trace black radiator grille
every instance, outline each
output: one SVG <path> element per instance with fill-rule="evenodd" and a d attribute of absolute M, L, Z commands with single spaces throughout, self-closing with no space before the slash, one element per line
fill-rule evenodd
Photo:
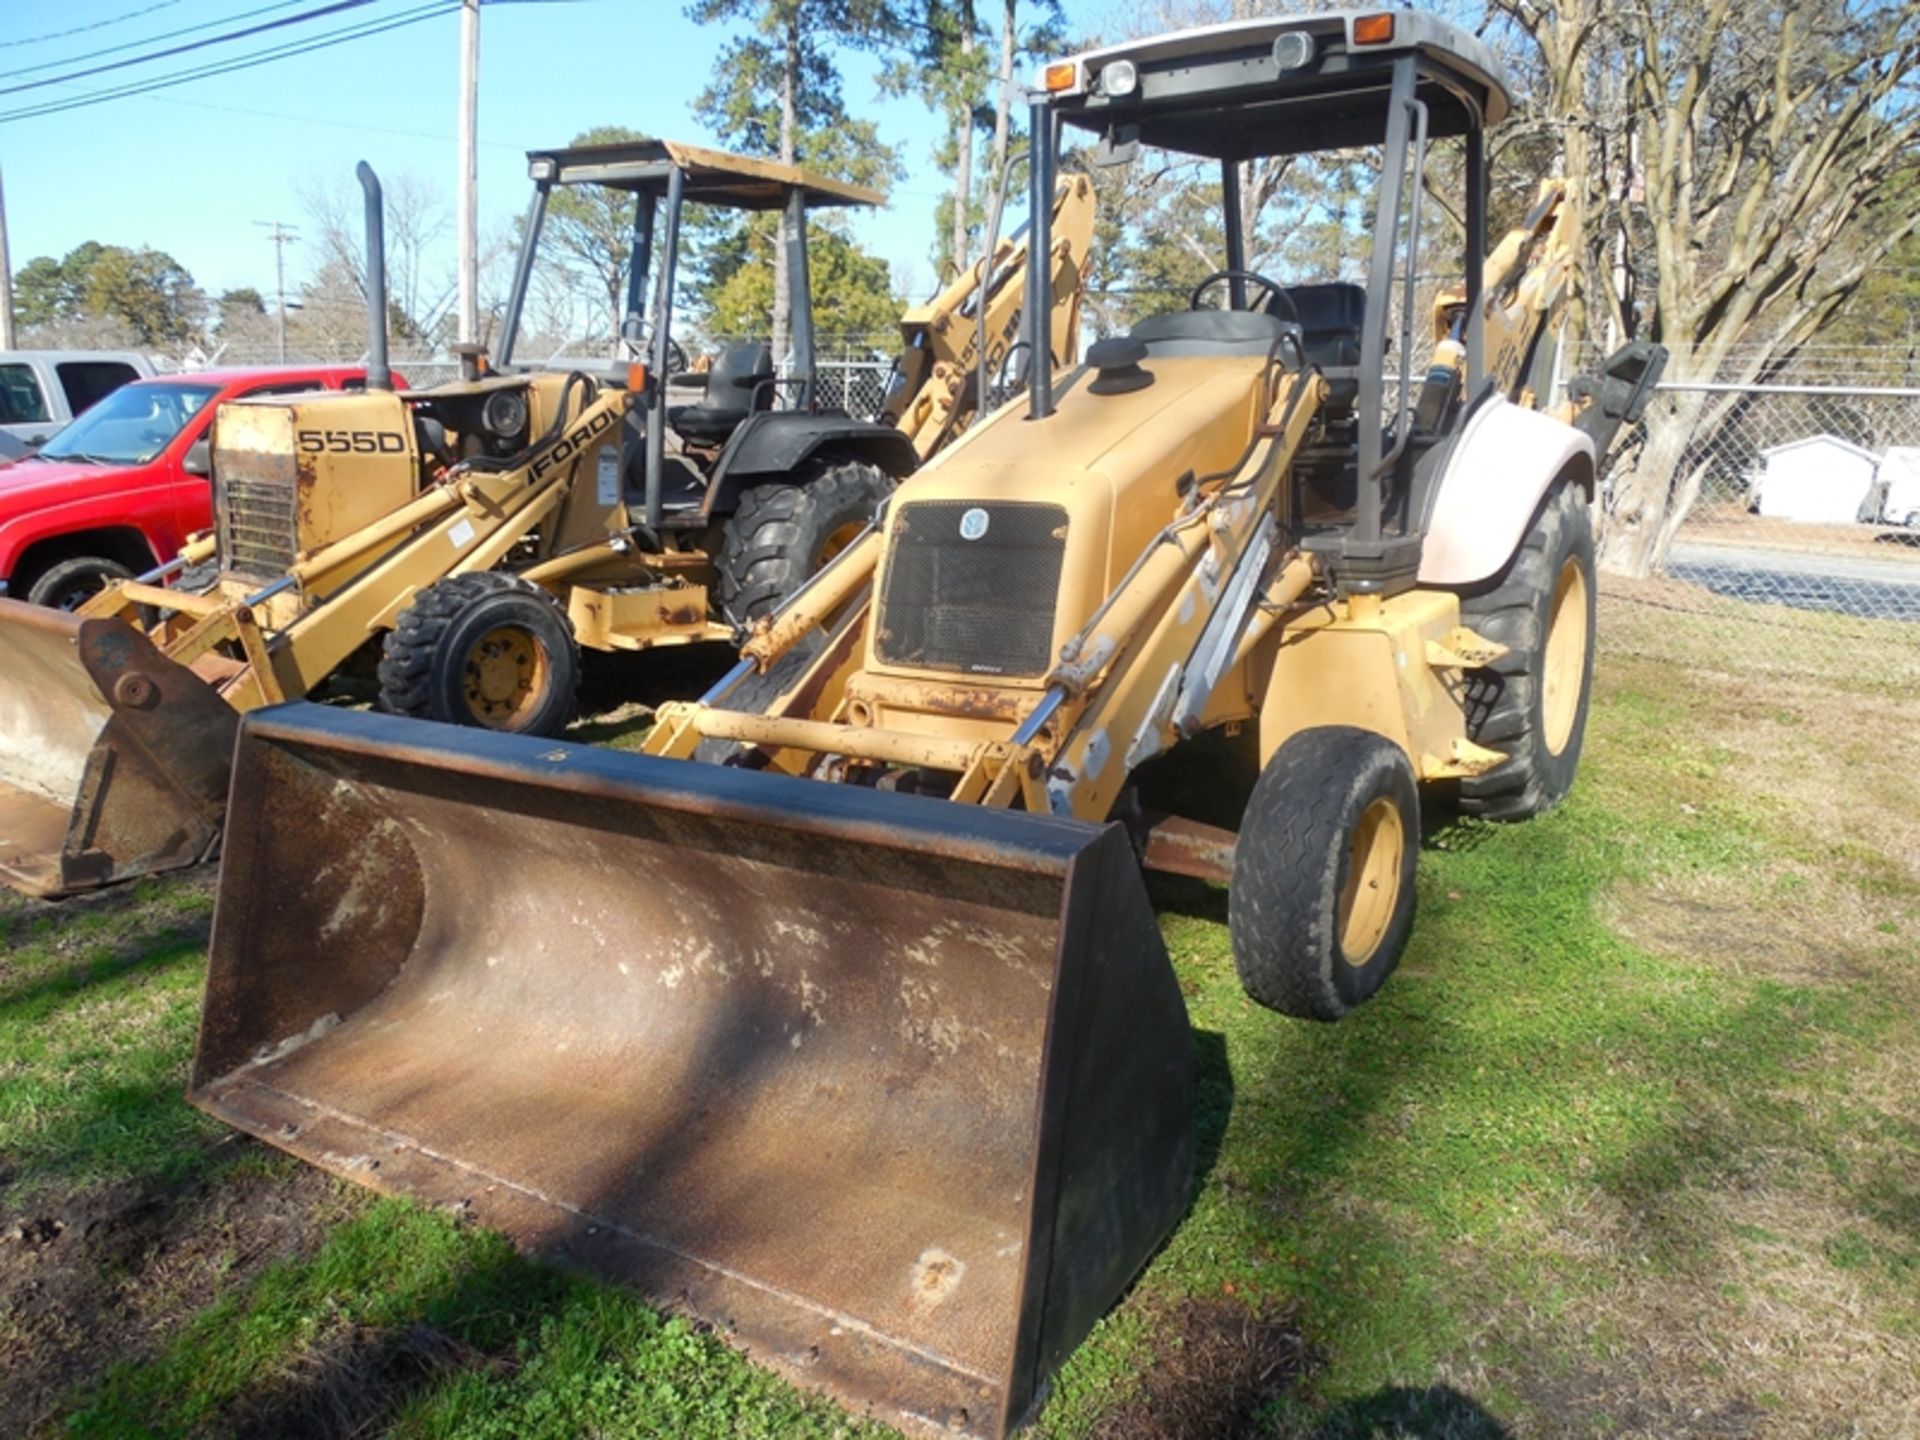
<path fill-rule="evenodd" d="M 295 486 L 291 478 L 285 481 L 220 475 L 220 543 L 223 568 L 238 574 L 271 577 L 283 574 L 293 564 L 296 552 Z"/>
<path fill-rule="evenodd" d="M 1023 502 L 972 503 L 930 500 L 899 507 L 892 522 L 889 559 L 879 613 L 875 653 L 887 664 L 967 673 L 1028 677 L 1043 674 L 1051 667 L 1053 626 L 1067 529 L 1067 513 L 1061 506 Z"/>

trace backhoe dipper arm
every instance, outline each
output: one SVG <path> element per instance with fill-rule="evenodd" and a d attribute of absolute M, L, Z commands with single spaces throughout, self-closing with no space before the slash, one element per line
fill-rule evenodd
<path fill-rule="evenodd" d="M 1016 338 L 1027 284 L 1029 229 L 1025 228 L 998 245 L 990 263 L 984 256 L 928 303 L 909 310 L 902 320 L 904 347 L 894 385 L 881 416 L 905 432 L 924 461 L 972 419 L 981 402 L 974 389 L 983 332 L 989 372 L 999 370 Z M 1085 175 L 1066 176 L 1057 187 L 1050 228 L 1054 306 L 1049 325 L 1055 363 L 1068 366 L 1077 358 L 1079 314 L 1092 236 L 1095 206 L 1092 183 Z"/>

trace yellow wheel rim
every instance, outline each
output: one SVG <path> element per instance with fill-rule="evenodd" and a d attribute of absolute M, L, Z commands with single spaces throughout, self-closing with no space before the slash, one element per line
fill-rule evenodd
<path fill-rule="evenodd" d="M 1406 841 L 1405 829 L 1398 806 L 1387 796 L 1374 800 L 1361 814 L 1350 837 L 1346 879 L 1338 901 L 1336 917 L 1342 955 L 1348 964 L 1358 967 L 1368 962 L 1379 948 L 1390 925 L 1397 906 Z"/>
<path fill-rule="evenodd" d="M 844 550 L 865 527 L 865 521 L 854 521 L 846 524 L 833 531 L 824 541 L 814 566 L 816 572 Z"/>
<path fill-rule="evenodd" d="M 1588 642 L 1588 584 L 1585 572 L 1577 557 L 1569 556 L 1557 577 L 1550 608 L 1541 680 L 1544 736 L 1549 753 L 1557 756 L 1565 750 L 1578 718 L 1584 685 Z"/>
<path fill-rule="evenodd" d="M 468 653 L 464 670 L 464 695 L 471 715 L 486 727 L 511 731 L 524 725 L 546 695 L 548 666 L 544 649 L 528 631 L 517 626 L 501 626 L 485 632 Z"/>

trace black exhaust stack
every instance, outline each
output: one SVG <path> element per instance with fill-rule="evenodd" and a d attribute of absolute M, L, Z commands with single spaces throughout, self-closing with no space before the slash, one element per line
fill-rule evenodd
<path fill-rule="evenodd" d="M 367 386 L 371 390 L 393 391 L 393 384 L 389 360 L 387 326 L 387 290 L 384 259 L 384 222 L 382 189 L 378 177 L 368 163 L 361 161 L 356 172 L 365 196 L 366 298 L 368 307 L 369 341 Z"/>

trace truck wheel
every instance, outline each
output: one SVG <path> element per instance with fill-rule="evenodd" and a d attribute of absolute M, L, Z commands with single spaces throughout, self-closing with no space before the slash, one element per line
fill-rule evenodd
<path fill-rule="evenodd" d="M 1495 820 L 1519 820 L 1543 813 L 1560 803 L 1571 789 L 1583 744 L 1593 669 L 1595 622 L 1594 548 L 1589 507 L 1579 486 L 1562 481 L 1546 495 L 1518 552 L 1495 581 L 1462 598 L 1462 620 L 1482 636 L 1510 647 L 1489 666 L 1466 672 L 1464 697 L 1469 738 L 1509 757 L 1485 774 L 1460 782 L 1460 811 Z"/>
<path fill-rule="evenodd" d="M 718 600 L 723 614 L 742 624 L 777 608 L 860 532 L 895 485 L 892 479 L 875 466 L 858 460 L 816 460 L 796 473 L 792 483 L 764 484 L 746 492 L 727 524 L 718 563 Z"/>
<path fill-rule="evenodd" d="M 1267 762 L 1253 788 L 1239 833 L 1229 896 L 1229 928 L 1235 965 L 1248 996 L 1265 1006 L 1296 1018 L 1336 1021 L 1375 992 L 1396 967 L 1411 930 L 1419 836 L 1418 798 L 1412 766 L 1402 749 L 1378 734 L 1353 727 L 1331 726 L 1304 730 L 1289 738 Z"/>
<path fill-rule="evenodd" d="M 133 572 L 121 563 L 102 557 L 84 556 L 66 560 L 52 566 L 35 580 L 27 591 L 26 599 L 31 603 L 71 612 L 114 583 L 133 578 Z"/>
<path fill-rule="evenodd" d="M 378 670 L 381 708 L 390 712 L 475 727 L 547 736 L 558 735 L 573 716 L 580 675 L 580 653 L 567 616 L 547 593 L 527 580 L 484 571 L 447 577 L 419 592 L 384 639 Z"/>

